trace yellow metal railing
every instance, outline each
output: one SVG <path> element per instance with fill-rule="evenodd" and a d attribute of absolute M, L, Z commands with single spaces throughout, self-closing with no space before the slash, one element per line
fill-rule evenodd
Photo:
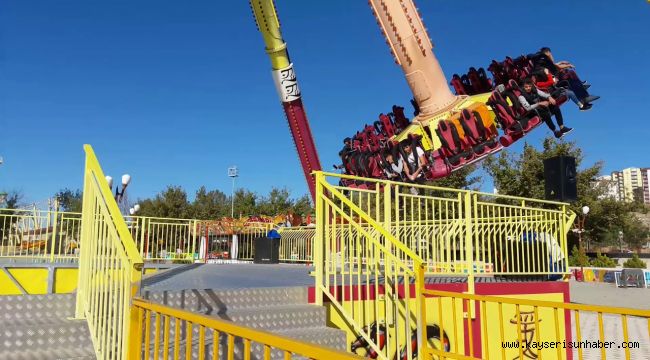
<path fill-rule="evenodd" d="M 34 261 L 66 261 L 78 258 L 78 250 L 81 219 L 81 213 L 57 212 L 36 210 L 0 209 L 0 258 L 19 258 Z"/>
<path fill-rule="evenodd" d="M 566 232 L 576 216 L 562 203 L 535 200 L 423 185 L 400 183 L 328 173 L 316 172 L 316 241 L 313 252 L 316 282 L 316 300 L 319 304 L 325 298 L 331 302 L 351 329 L 359 336 L 363 355 L 387 359 L 397 354 L 409 357 L 422 343 L 425 320 L 424 276 L 434 274 L 467 276 L 468 293 L 473 293 L 475 274 L 510 275 L 562 275 L 568 272 L 566 260 Z"/>
<path fill-rule="evenodd" d="M 126 359 L 130 343 L 136 337 L 131 332 L 131 321 L 137 321 L 137 314 L 131 307 L 131 301 L 139 286 L 143 264 L 143 260 L 105 180 L 105 176 L 90 145 L 85 145 L 86 159 L 84 178 L 83 205 L 81 224 L 81 240 L 76 307 L 76 317 L 87 320 L 96 353 L 98 359 Z"/>
<path fill-rule="evenodd" d="M 313 262 L 312 251 L 314 243 L 315 233 L 315 226 L 302 226 L 300 227 L 295 227 L 281 228 L 279 232 L 281 236 L 280 242 L 279 257 L 280 261 L 284 262 L 309 263 Z"/>
<path fill-rule="evenodd" d="M 331 183 L 356 182 L 356 187 L 331 185 L 366 213 L 373 216 L 402 243 L 423 259 L 426 274 L 465 275 L 471 282 L 476 274 L 541 276 L 554 274 L 563 275 L 568 273 L 567 254 L 567 233 L 576 216 L 563 203 L 530 199 L 424 185 L 400 183 L 335 174 L 322 173 Z M 390 188 L 390 198 L 384 195 L 384 188 Z"/>
<path fill-rule="evenodd" d="M 169 260 L 191 262 L 199 258 L 200 250 L 200 238 L 198 235 L 198 225 L 200 221 L 195 219 L 184 219 L 151 217 L 129 216 L 126 219 L 127 226 L 135 241 L 138 249 L 140 253 L 146 261 L 167 261 Z"/>
<path fill-rule="evenodd" d="M 360 337 L 359 355 L 384 359 L 393 358 L 393 354 L 399 353 L 410 359 L 416 350 L 422 327 L 418 325 L 418 319 L 424 319 L 422 297 L 419 292 L 425 279 L 421 275 L 422 260 L 404 244 L 398 241 L 380 221 L 390 219 L 391 208 L 387 205 L 383 210 L 383 220 L 378 207 L 389 204 L 381 202 L 380 193 L 387 198 L 391 198 L 390 187 L 379 188 L 362 202 L 350 194 L 350 190 L 341 190 L 327 182 L 322 172 L 317 172 L 316 177 L 316 240 L 314 248 L 316 303 L 321 305 L 325 299 L 330 302 L 352 330 Z M 375 212 L 364 211 L 360 205 L 373 203 Z"/>
<path fill-rule="evenodd" d="M 280 336 L 215 318 L 138 299 L 134 299 L 133 306 L 138 315 L 138 322 L 134 324 L 137 330 L 130 352 L 132 360 L 147 359 L 235 359 L 264 359 L 279 358 L 290 359 L 294 356 L 301 356 L 312 359 L 321 360 L 341 359 L 346 360 L 357 360 L 362 358 L 351 354 Z"/>
<path fill-rule="evenodd" d="M 426 310 L 438 314 L 440 333 L 466 334 L 467 345 L 461 346 L 456 335 L 448 350 L 435 347 L 425 343 L 423 352 L 427 358 L 470 359 L 528 359 L 568 359 L 647 358 L 650 351 L 650 310 L 644 310 L 525 299 L 468 294 L 433 290 L 422 288 L 421 293 L 435 304 Z M 445 323 L 443 312 L 460 310 L 464 316 L 452 316 L 453 320 Z"/>

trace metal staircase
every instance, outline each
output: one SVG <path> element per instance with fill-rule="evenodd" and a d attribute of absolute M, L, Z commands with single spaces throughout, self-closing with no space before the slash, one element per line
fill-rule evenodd
<path fill-rule="evenodd" d="M 0 359 L 9 360 L 89 359 L 96 359 L 86 320 L 70 320 L 74 316 L 75 304 L 75 294 L 55 294 L 49 295 L 0 296 Z"/>
<path fill-rule="evenodd" d="M 157 303 L 225 320 L 290 338 L 316 344 L 330 348 L 344 351 L 346 347 L 346 335 L 344 331 L 326 326 L 326 308 L 308 304 L 306 287 L 275 287 L 271 288 L 248 288 L 217 290 L 170 290 L 144 291 L 144 298 Z M 251 347 L 253 358 L 263 358 L 263 346 L 254 342 Z M 227 339 L 223 334 L 219 339 L 220 347 L 219 359 L 225 356 L 222 349 L 227 348 Z M 208 336 L 205 346 L 207 356 L 212 357 L 212 336 Z M 235 343 L 235 356 L 242 354 L 243 345 Z M 180 339 L 187 339 L 187 328 L 180 327 Z M 283 359 L 283 354 L 275 351 L 270 354 L 273 359 Z M 198 327 L 193 327 L 193 342 L 198 342 Z M 175 327 L 172 321 L 169 338 L 175 337 Z M 183 341 L 179 352 L 184 355 L 185 343 Z M 175 349 L 168 349 L 171 355 Z M 149 343 L 154 344 L 154 338 Z M 195 353 L 192 358 L 197 358 Z"/>

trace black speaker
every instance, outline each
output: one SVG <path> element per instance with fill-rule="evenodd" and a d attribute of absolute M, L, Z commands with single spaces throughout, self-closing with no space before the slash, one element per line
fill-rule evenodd
<path fill-rule="evenodd" d="M 544 161 L 545 191 L 546 200 L 569 201 L 577 201 L 577 181 L 576 162 L 574 157 L 566 156 L 557 156 L 552 158 L 546 159 Z"/>
<path fill-rule="evenodd" d="M 255 238 L 254 245 L 254 264 L 279 264 L 279 253 L 280 239 L 276 239 L 265 237 Z"/>

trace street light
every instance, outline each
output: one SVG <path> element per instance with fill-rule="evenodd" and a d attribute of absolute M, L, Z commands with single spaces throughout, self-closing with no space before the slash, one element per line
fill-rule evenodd
<path fill-rule="evenodd" d="M 134 206 L 129 209 L 129 214 L 133 216 L 134 215 L 139 211 L 140 207 L 140 205 L 139 204 L 135 204 Z"/>
<path fill-rule="evenodd" d="M 623 231 L 620 231 L 620 229 L 618 233 L 619 237 L 618 236 L 619 244 L 619 252 L 622 253 L 622 240 L 624 236 L 624 235 Z"/>
<path fill-rule="evenodd" d="M 234 218 L 234 198 L 235 180 L 238 176 L 238 169 L 236 166 L 232 166 L 228 168 L 228 176 L 233 179 L 232 180 L 231 202 L 231 218 Z"/>
<path fill-rule="evenodd" d="M 127 188 L 131 181 L 131 176 L 128 174 L 124 174 L 121 178 L 122 188 L 120 192 L 119 187 L 120 186 L 115 186 L 115 199 L 117 203 L 120 203 L 124 196 L 126 188 Z M 109 187 L 110 188 L 112 193 L 113 178 L 112 177 L 107 175 L 106 178 Z"/>
<path fill-rule="evenodd" d="M 583 206 L 582 209 L 583 216 L 579 219 L 579 229 L 578 233 L 579 239 L 579 247 L 582 248 L 582 234 L 584 231 L 584 225 L 588 212 L 589 214 L 590 208 L 587 206 Z M 588 249 L 589 251 L 589 245 L 588 247 L 587 251 Z"/>
<path fill-rule="evenodd" d="M 8 194 L 5 192 L 0 192 L 0 206 L 4 206 L 6 199 Z M 0 165 L 2 165 L 4 161 L 2 156 L 0 156 Z"/>

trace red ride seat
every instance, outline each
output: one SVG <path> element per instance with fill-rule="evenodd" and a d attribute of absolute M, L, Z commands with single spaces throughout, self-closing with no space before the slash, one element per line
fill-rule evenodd
<path fill-rule="evenodd" d="M 486 129 L 482 121 L 476 117 L 479 116 L 478 112 L 472 112 L 465 108 L 461 113 L 459 118 L 461 126 L 462 126 L 466 136 L 471 142 L 472 149 L 476 155 L 482 155 L 491 149 L 495 148 L 497 145 L 496 136 L 491 133 L 490 129 Z"/>
<path fill-rule="evenodd" d="M 463 84 L 459 75 L 458 74 L 454 74 L 450 83 L 454 88 L 456 95 L 467 95 L 467 92 Z"/>
<path fill-rule="evenodd" d="M 382 130 L 382 131 L 387 138 L 389 138 L 393 137 L 396 133 L 396 128 L 391 119 L 389 116 L 382 113 L 382 114 L 379 115 L 379 120 L 381 124 Z"/>
<path fill-rule="evenodd" d="M 470 146 L 465 141 L 454 124 L 448 120 L 443 120 L 438 123 L 438 127 L 435 131 L 443 147 L 437 150 L 438 154 L 434 154 L 434 157 L 438 156 L 446 159 L 452 167 L 462 166 L 466 162 L 468 157 L 471 158 Z"/>
<path fill-rule="evenodd" d="M 497 119 L 503 130 L 504 134 L 499 140 L 504 147 L 508 146 L 541 123 L 541 119 L 533 112 L 528 112 L 519 105 L 516 89 L 505 90 L 505 87 L 499 86 L 492 94 L 488 100 L 487 104 L 492 107 Z M 509 105 L 504 94 L 508 97 L 513 105 Z"/>

